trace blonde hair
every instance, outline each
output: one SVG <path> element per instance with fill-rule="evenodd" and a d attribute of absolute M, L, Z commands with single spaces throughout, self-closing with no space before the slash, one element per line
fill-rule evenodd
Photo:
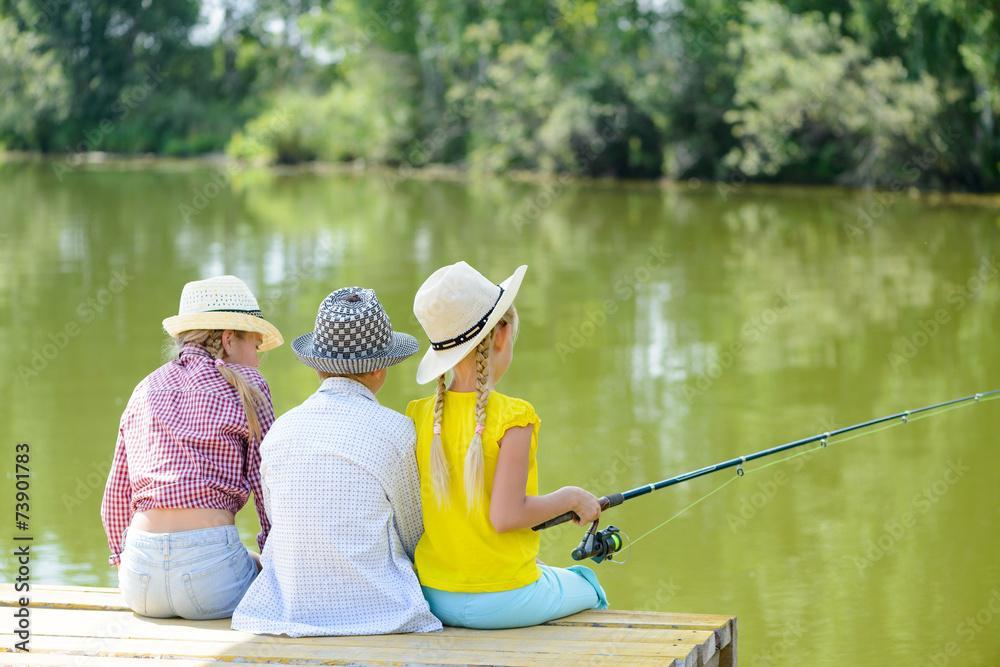
<path fill-rule="evenodd" d="M 486 412 L 490 392 L 488 388 L 490 371 L 489 356 L 496 331 L 503 324 L 509 324 L 513 329 L 510 344 L 515 340 L 518 324 L 517 310 L 512 304 L 494 327 L 469 355 L 474 354 L 477 371 L 475 417 L 476 432 L 470 441 L 464 462 L 463 484 L 465 492 L 467 510 L 470 514 L 482 501 L 484 487 L 485 461 L 480 430 L 485 426 Z M 430 476 L 433 496 L 439 505 L 443 504 L 449 496 L 450 473 L 440 432 L 443 415 L 444 394 L 446 389 L 445 375 L 437 377 L 437 391 L 435 399 L 433 424 L 434 430 L 430 454 Z"/>
<path fill-rule="evenodd" d="M 257 409 L 266 406 L 266 400 L 261 390 L 249 383 L 243 375 L 234 369 L 226 365 L 219 365 L 218 370 L 224 379 L 235 388 L 243 406 L 250 431 L 251 440 L 260 441 L 262 436 L 259 420 L 257 414 Z M 185 344 L 194 343 L 206 348 L 214 359 L 221 359 L 224 352 L 222 342 L 223 330 L 190 330 L 179 333 L 174 339 L 175 348 L 178 353 Z M 247 332 L 233 330 L 237 337 L 243 340 L 246 336 Z"/>

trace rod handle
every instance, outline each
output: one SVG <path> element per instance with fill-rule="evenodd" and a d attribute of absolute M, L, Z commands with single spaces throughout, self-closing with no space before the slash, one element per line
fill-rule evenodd
<path fill-rule="evenodd" d="M 575 512 L 570 511 L 544 522 L 533 527 L 532 530 L 539 531 L 573 520 L 576 516 Z M 625 501 L 622 493 L 616 493 L 608 496 L 600 497 L 598 500 L 602 511 L 621 504 Z"/>

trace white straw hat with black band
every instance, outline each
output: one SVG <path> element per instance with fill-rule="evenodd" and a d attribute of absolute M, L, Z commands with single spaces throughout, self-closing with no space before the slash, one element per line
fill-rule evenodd
<path fill-rule="evenodd" d="M 170 336 L 175 337 L 182 332 L 193 330 L 232 330 L 260 333 L 264 339 L 258 350 L 264 351 L 276 348 L 284 342 L 278 329 L 263 318 L 257 300 L 244 282 L 235 276 L 227 275 L 199 281 L 187 282 L 182 291 L 178 315 L 164 319 L 162 323 L 164 329 Z"/>
<path fill-rule="evenodd" d="M 317 370 L 338 375 L 363 373 L 383 369 L 403 361 L 419 351 L 419 342 L 411 335 L 392 331 L 390 319 L 372 290 L 358 287 L 346 287 L 332 293 L 320 304 L 313 331 L 298 337 L 292 343 L 293 351 L 302 363 Z"/>
<path fill-rule="evenodd" d="M 429 339 L 431 345 L 420 362 L 416 378 L 417 384 L 426 384 L 455 366 L 486 337 L 503 316 L 513 302 L 527 269 L 523 264 L 506 280 L 497 286 L 464 261 L 436 270 L 420 287 L 414 299 L 414 313 Z"/>

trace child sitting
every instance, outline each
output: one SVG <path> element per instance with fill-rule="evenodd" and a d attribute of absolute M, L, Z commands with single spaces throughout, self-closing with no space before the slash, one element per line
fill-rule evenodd
<path fill-rule="evenodd" d="M 234 518 L 253 492 L 261 528 L 257 548 L 264 548 L 270 524 L 261 500 L 259 442 L 275 418 L 268 386 L 258 370 L 257 351 L 269 350 L 283 343 L 279 330 L 264 320 L 251 290 L 236 277 L 226 276 L 188 283 L 183 289 L 178 316 L 163 320 L 163 327 L 175 340 L 179 356 L 147 376 L 135 389 L 122 416 L 114 456 L 100 511 L 112 554 L 109 563 L 118 565 L 119 586 L 126 603 L 135 612 L 146 616 L 203 619 L 229 617 L 258 572 L 258 557 L 241 545 Z"/>
<path fill-rule="evenodd" d="M 571 510 L 576 513 L 578 526 L 592 522 L 601 514 L 597 498 L 579 487 L 565 487 L 546 495 L 538 496 L 536 453 L 539 418 L 529 403 L 493 390 L 511 364 L 518 321 L 513 302 L 527 267 L 523 265 L 506 281 L 496 286 L 463 261 L 438 270 L 427 279 L 415 296 L 414 312 L 432 343 L 416 371 L 419 385 L 437 379 L 436 395 L 410 403 L 406 413 L 414 419 L 417 432 L 417 460 L 420 470 L 425 532 L 416 549 L 416 567 L 431 611 L 447 625 L 485 629 L 518 627 L 538 624 L 587 609 L 608 607 L 605 594 L 592 571 L 587 567 L 551 568 L 537 562 L 540 536 L 529 527 Z M 452 382 L 446 389 L 445 372 L 452 370 Z"/>
<path fill-rule="evenodd" d="M 353 287 L 332 292 L 320 305 L 313 332 L 298 337 L 291 346 L 301 362 L 317 371 L 322 384 L 305 402 L 278 418 L 261 447 L 264 503 L 274 524 L 262 555 L 262 571 L 234 613 L 231 627 L 248 632 L 293 635 L 360 635 L 441 630 L 441 623 L 431 614 L 413 570 L 412 555 L 423 530 L 418 473 L 414 456 L 415 434 L 411 419 L 379 404 L 375 395 L 385 382 L 388 368 L 417 353 L 420 344 L 410 335 L 393 332 L 388 317 L 372 290 Z"/>

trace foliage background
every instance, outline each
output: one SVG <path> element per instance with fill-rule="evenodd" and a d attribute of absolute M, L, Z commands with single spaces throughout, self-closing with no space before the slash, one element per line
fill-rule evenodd
<path fill-rule="evenodd" d="M 540 1 L 344 0 L 0 0 L 0 147 L 67 154 L 101 151 L 185 156 L 215 152 L 276 162 L 357 161 L 407 167 L 442 164 L 490 172 L 517 170 L 566 171 L 596 176 L 873 185 L 900 191 L 910 187 L 1000 191 L 1000 0 L 816 0 Z"/>

